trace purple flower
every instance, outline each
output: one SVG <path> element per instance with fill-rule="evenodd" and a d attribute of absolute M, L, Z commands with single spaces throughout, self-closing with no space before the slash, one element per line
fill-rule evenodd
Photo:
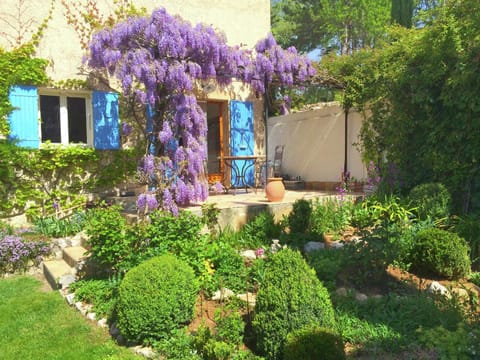
<path fill-rule="evenodd" d="M 123 136 L 127 136 L 131 135 L 132 131 L 133 131 L 132 126 L 125 122 L 122 122 L 122 134 Z"/>
<path fill-rule="evenodd" d="M 255 252 L 257 258 L 259 258 L 263 256 L 265 252 L 263 248 L 258 248 Z"/>
<path fill-rule="evenodd" d="M 217 183 L 216 181 L 214 185 L 213 183 L 213 188 L 215 192 L 220 193 L 224 191 L 224 187 L 221 183 L 217 181 Z"/>

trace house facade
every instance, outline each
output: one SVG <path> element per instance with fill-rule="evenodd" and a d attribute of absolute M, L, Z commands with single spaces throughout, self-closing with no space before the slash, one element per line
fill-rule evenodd
<path fill-rule="evenodd" d="M 16 139 L 20 146 L 38 148 L 45 141 L 64 144 L 81 143 L 103 150 L 118 149 L 121 144 L 119 126 L 121 118 L 118 107 L 118 95 L 99 86 L 91 90 L 75 90 L 62 87 L 39 87 L 20 85 L 11 88 L 10 99 L 15 109 L 9 117 L 12 138 Z M 51 5 L 44 0 L 3 0 L 0 5 L 0 21 L 11 26 L 4 26 L 3 35 L 0 39 L 0 46 L 9 49 L 19 36 L 26 41 L 43 20 L 52 14 L 38 45 L 37 57 L 49 60 L 47 72 L 54 83 L 87 79 L 88 74 L 81 66 L 86 51 L 82 47 L 78 28 L 68 22 L 68 10 L 89 2 L 74 0 L 52 0 Z M 224 168 L 217 158 L 232 154 L 235 143 L 247 143 L 241 148 L 253 154 L 265 153 L 264 135 L 263 99 L 257 99 L 248 88 L 234 82 L 230 88 L 221 90 L 211 84 L 197 92 L 198 101 L 206 113 L 208 122 L 208 150 L 207 169 L 210 177 L 223 176 Z M 133 2 L 136 8 L 145 8 L 149 15 L 154 8 L 164 7 L 171 15 L 177 15 L 193 24 L 201 22 L 213 26 L 224 33 L 229 44 L 253 48 L 257 41 L 266 37 L 270 29 L 270 0 L 244 0 L 240 1 L 222 0 L 207 1 L 193 0 L 138 0 Z M 101 17 L 105 19 L 123 4 L 127 5 L 129 1 L 115 0 L 99 0 L 93 2 Z"/>

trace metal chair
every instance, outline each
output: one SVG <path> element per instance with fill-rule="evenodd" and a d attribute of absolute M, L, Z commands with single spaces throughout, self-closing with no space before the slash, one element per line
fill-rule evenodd
<path fill-rule="evenodd" d="M 277 145 L 275 148 L 273 164 L 273 176 L 276 177 L 283 177 L 282 168 L 283 154 L 285 145 Z"/>

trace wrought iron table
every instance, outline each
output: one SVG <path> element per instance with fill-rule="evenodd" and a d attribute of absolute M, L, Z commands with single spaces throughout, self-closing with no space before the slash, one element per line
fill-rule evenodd
<path fill-rule="evenodd" d="M 222 161 L 226 168 L 232 169 L 231 170 L 230 182 L 228 184 L 229 177 L 225 172 L 224 174 L 223 185 L 226 190 L 241 188 L 245 188 L 245 191 L 248 192 L 248 188 L 252 188 L 256 189 L 256 184 L 257 172 L 259 171 L 258 166 L 260 162 L 265 160 L 265 155 L 241 155 L 237 156 L 223 156 L 218 159 Z M 248 182 L 247 176 L 249 169 L 253 169 L 253 180 L 254 182 L 252 186 Z"/>

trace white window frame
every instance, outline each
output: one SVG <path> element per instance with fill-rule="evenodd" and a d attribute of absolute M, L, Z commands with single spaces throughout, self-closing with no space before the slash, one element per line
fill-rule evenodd
<path fill-rule="evenodd" d="M 49 88 L 38 88 L 38 118 L 41 119 L 40 96 L 44 95 L 49 96 L 58 96 L 60 101 L 60 118 L 61 144 L 66 145 L 70 144 L 69 139 L 67 97 L 85 98 L 86 123 L 87 129 L 86 128 L 87 140 L 86 145 L 93 147 L 93 118 L 92 99 L 92 95 L 90 91 L 61 90 Z M 38 123 L 38 129 L 40 144 L 42 144 L 41 122 Z"/>

